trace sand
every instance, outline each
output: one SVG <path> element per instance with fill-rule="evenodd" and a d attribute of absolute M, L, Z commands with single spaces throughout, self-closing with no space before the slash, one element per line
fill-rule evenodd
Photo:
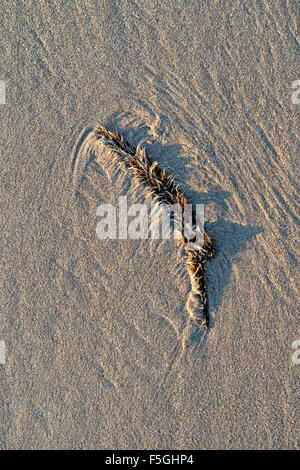
<path fill-rule="evenodd" d="M 0 366 L 0 449 L 294 449 L 300 447 L 296 431 L 296 400 L 299 366 L 292 361 L 292 343 L 300 338 L 297 320 L 298 304 L 297 131 L 300 106 L 292 102 L 292 82 L 300 78 L 297 63 L 297 2 L 292 0 L 174 1 L 21 1 L 2 1 L 0 8 L 1 78 L 6 84 L 6 103 L 0 105 L 1 253 L 0 261 L 1 297 L 0 340 L 6 344 L 6 363 Z M 187 322 L 187 302 L 190 286 L 180 245 L 173 240 L 99 240 L 96 235 L 98 204 L 115 202 L 121 194 L 132 203 L 150 203 L 149 197 L 131 181 L 131 175 L 105 166 L 106 151 L 95 162 L 83 151 L 85 139 L 97 123 L 120 130 L 133 144 L 144 142 L 149 156 L 167 168 L 192 202 L 205 204 L 206 228 L 214 240 L 217 256 L 207 263 L 207 284 L 211 327 L 207 333 Z"/>

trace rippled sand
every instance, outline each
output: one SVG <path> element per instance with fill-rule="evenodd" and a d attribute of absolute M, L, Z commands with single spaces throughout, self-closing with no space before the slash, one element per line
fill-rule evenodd
<path fill-rule="evenodd" d="M 1 255 L 0 259 L 1 299 L 0 340 L 5 342 L 8 362 L 0 367 L 0 449 L 95 449 L 285 449 L 298 447 L 295 412 L 298 366 L 292 363 L 292 342 L 300 338 L 296 321 L 298 302 L 297 262 L 299 258 L 297 203 L 297 131 L 300 105 L 292 104 L 292 82 L 300 78 L 296 60 L 296 1 L 193 1 L 135 2 L 130 0 L 71 2 L 48 1 L 15 2 L 4 0 L 0 4 L 1 30 L 1 77 L 6 83 L 6 105 L 0 105 Z M 120 195 L 127 195 L 130 203 L 152 203 L 141 188 L 132 183 L 129 173 L 113 170 L 104 151 L 100 161 L 90 158 L 83 148 L 90 130 L 100 123 L 119 130 L 134 144 L 144 141 L 149 156 L 167 168 L 192 202 L 205 204 L 206 228 L 214 240 L 217 256 L 206 264 L 211 327 L 207 334 L 186 322 L 190 286 L 180 245 L 173 241 L 147 240 L 98 240 L 96 236 L 96 207 L 102 203 L 115 204 Z"/>

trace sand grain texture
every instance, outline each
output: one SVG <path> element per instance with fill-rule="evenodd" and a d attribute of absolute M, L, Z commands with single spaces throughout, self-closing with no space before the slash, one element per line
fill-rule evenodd
<path fill-rule="evenodd" d="M 0 449 L 213 449 L 283 449 L 300 447 L 296 431 L 296 399 L 299 366 L 292 364 L 292 342 L 299 338 L 297 262 L 299 258 L 297 200 L 297 128 L 299 124 L 299 105 L 292 104 L 292 82 L 300 78 L 297 66 L 297 1 L 165 1 L 161 4 L 151 1 L 3 1 L 0 6 L 1 78 L 7 82 L 6 105 L 0 105 L 1 147 L 0 182 L 1 243 L 0 248 L 1 310 L 0 339 L 6 342 L 7 364 L 0 367 Z M 121 240 L 98 241 L 95 235 L 97 206 L 126 194 L 133 203 L 149 201 L 141 188 L 131 183 L 129 176 L 105 166 L 105 153 L 101 163 L 76 154 L 89 130 L 100 123 L 119 130 L 135 144 L 144 141 L 150 158 L 156 159 L 166 167 L 191 201 L 206 204 L 207 229 L 215 241 L 217 256 L 206 265 L 211 328 L 207 334 L 194 327 L 185 328 L 185 304 L 190 287 L 177 243 Z"/>

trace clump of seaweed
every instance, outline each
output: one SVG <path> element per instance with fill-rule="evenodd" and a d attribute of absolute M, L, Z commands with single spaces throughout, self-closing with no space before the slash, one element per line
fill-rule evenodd
<path fill-rule="evenodd" d="M 185 205 L 190 204 L 188 200 L 168 173 L 160 167 L 158 161 L 152 161 L 146 154 L 145 149 L 138 146 L 136 147 L 124 140 L 122 136 L 117 133 L 111 132 L 102 126 L 98 126 L 95 130 L 94 134 L 96 141 L 100 141 L 111 148 L 118 158 L 126 164 L 133 172 L 136 178 L 146 185 L 159 203 L 171 206 L 178 204 L 184 210 Z M 193 296 L 201 315 L 195 318 L 196 322 L 204 326 L 205 330 L 209 328 L 209 315 L 208 311 L 205 278 L 205 262 L 216 254 L 210 237 L 204 229 L 203 245 L 192 248 L 186 236 L 182 233 L 181 238 L 186 254 Z M 192 227 L 196 228 L 196 214 L 192 207 Z"/>

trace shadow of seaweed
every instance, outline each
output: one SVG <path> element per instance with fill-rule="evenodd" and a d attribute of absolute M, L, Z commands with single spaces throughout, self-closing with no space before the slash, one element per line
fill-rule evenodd
<path fill-rule="evenodd" d="M 248 245 L 258 234 L 262 232 L 262 228 L 254 226 L 246 226 L 228 221 L 220 218 L 216 221 L 211 223 L 207 222 L 206 227 L 209 232 L 212 236 L 216 252 L 215 257 L 207 263 L 207 275 L 206 273 L 209 308 L 211 316 L 211 326 L 213 329 L 216 319 L 217 313 L 221 305 L 225 289 L 229 282 L 235 255 L 246 250 Z"/>

